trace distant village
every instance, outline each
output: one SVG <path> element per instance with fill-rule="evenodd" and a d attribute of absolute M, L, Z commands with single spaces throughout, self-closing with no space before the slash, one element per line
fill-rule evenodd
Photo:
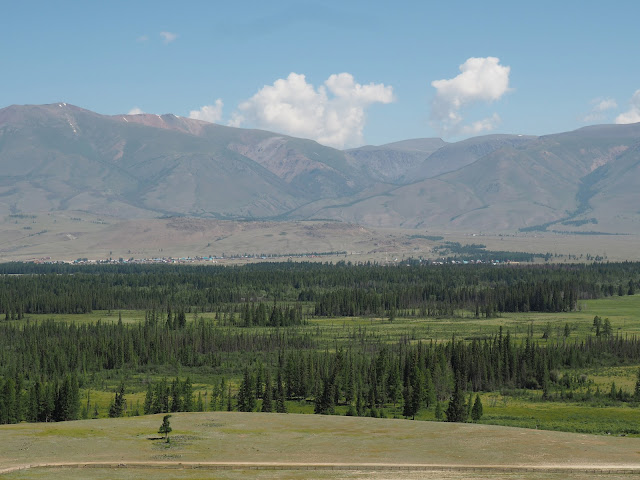
<path fill-rule="evenodd" d="M 123 258 L 96 259 L 80 258 L 73 260 L 56 260 L 50 257 L 28 259 L 24 263 L 49 264 L 99 265 L 148 264 L 206 264 L 229 263 L 255 260 L 260 261 L 280 261 L 307 260 L 314 261 L 320 258 L 353 255 L 346 252 L 321 252 L 319 253 L 287 254 L 249 254 L 224 256 L 191 256 L 181 257 Z M 493 259 L 488 260 L 478 259 L 465 260 L 446 258 L 431 259 L 413 258 L 409 259 L 394 257 L 376 263 L 398 265 L 406 262 L 407 266 L 414 264 L 431 265 L 458 265 L 489 264 L 496 265 L 505 264 L 516 265 L 522 263 L 518 261 Z M 349 264 L 361 265 L 368 262 L 361 261 L 350 262 Z"/>

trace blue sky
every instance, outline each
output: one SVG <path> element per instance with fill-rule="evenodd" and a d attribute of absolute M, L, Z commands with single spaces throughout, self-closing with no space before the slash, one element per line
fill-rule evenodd
<path fill-rule="evenodd" d="M 543 134 L 570 130 L 591 124 L 640 121 L 640 37 L 638 33 L 639 1 L 436 2 L 283 2 L 161 2 L 29 2 L 3 2 L 0 23 L 0 105 L 66 102 L 104 114 L 132 112 L 171 113 L 245 127 L 257 127 L 315 139 L 336 147 L 379 144 L 410 138 L 440 136 L 448 140 L 489 133 Z"/>

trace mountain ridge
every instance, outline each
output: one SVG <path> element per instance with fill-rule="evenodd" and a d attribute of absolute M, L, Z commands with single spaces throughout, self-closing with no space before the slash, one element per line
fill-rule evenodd
<path fill-rule="evenodd" d="M 103 115 L 65 103 L 45 105 L 11 106 L 0 109 L 0 214 L 74 210 L 116 216 L 124 219 L 181 216 L 224 219 L 332 219 L 374 226 L 431 229 L 514 231 L 524 229 L 577 232 L 640 233 L 639 193 L 640 188 L 640 124 L 590 126 L 567 132 L 539 136 L 492 134 L 450 143 L 438 138 L 409 139 L 378 146 L 369 145 L 341 152 L 313 141 L 261 130 L 240 129 L 169 114 Z"/>

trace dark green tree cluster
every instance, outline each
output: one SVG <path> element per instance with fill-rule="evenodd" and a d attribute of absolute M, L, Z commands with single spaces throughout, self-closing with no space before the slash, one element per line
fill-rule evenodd
<path fill-rule="evenodd" d="M 259 326 L 282 327 L 302 324 L 302 309 L 300 305 L 296 306 L 285 305 L 285 306 L 274 303 L 270 310 L 263 302 L 256 304 L 244 303 L 242 309 L 240 326 Z"/>
<path fill-rule="evenodd" d="M 21 421 L 36 422 L 63 421 L 78 419 L 80 405 L 78 377 L 74 374 L 66 374 L 59 381 L 46 382 L 36 379 L 30 386 L 26 385 L 21 376 L 4 379 L 0 378 L 0 424 L 17 423 Z"/>
<path fill-rule="evenodd" d="M 152 382 L 148 382 L 143 409 L 144 414 L 149 414 L 173 412 L 187 412 L 194 411 L 196 406 L 193 391 L 193 386 L 188 376 L 183 382 L 179 378 L 175 378 L 169 386 L 166 378 L 154 385 Z"/>
<path fill-rule="evenodd" d="M 166 319 L 170 328 L 183 328 L 186 321 L 185 314 L 194 310 L 210 312 L 223 310 L 241 317 L 245 325 L 287 326 L 300 323 L 302 315 L 297 302 L 313 302 L 316 315 L 386 315 L 392 312 L 416 310 L 422 316 L 449 315 L 460 309 L 477 310 L 488 317 L 498 312 L 533 311 L 559 312 L 573 309 L 579 299 L 624 294 L 633 294 L 640 283 L 640 263 L 617 263 L 582 265 L 529 266 L 457 265 L 427 265 L 412 260 L 401 266 L 352 265 L 341 262 L 337 265 L 309 263 L 267 263 L 240 267 L 135 265 L 93 265 L 81 266 L 10 263 L 0 265 L 0 312 L 6 320 L 19 319 L 31 313 L 86 313 L 95 310 L 137 309 L 150 310 L 171 304 L 177 311 Z M 276 302 L 272 308 L 268 302 Z"/>
<path fill-rule="evenodd" d="M 126 411 L 127 407 L 125 396 L 125 390 L 124 383 L 121 383 L 118 389 L 115 393 L 115 396 L 109 408 L 108 415 L 111 419 L 112 418 L 122 417 Z"/>

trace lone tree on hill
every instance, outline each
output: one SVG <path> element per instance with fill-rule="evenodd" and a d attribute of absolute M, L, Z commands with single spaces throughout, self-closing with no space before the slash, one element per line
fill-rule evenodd
<path fill-rule="evenodd" d="M 157 433 L 164 434 L 165 438 L 168 444 L 169 440 L 168 435 L 172 430 L 169 419 L 172 415 L 166 415 L 163 417 L 163 421 Z"/>

